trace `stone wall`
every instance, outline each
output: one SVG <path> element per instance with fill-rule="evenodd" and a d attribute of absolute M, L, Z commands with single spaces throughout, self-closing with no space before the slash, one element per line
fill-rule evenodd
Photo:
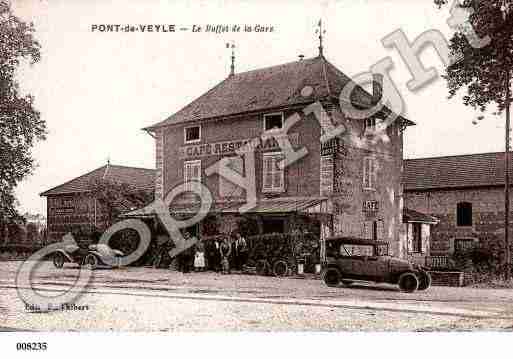
<path fill-rule="evenodd" d="M 415 191 L 405 191 L 405 205 L 409 208 L 435 216 L 439 219 L 440 223 L 432 228 L 431 239 L 431 254 L 436 255 L 449 255 L 455 252 L 455 239 L 469 239 L 488 247 L 499 244 L 504 240 L 504 193 L 502 188 L 476 188 L 472 189 Z M 458 226 L 456 219 L 456 207 L 458 202 L 472 202 L 472 226 Z M 513 234 L 513 225 L 510 230 Z M 513 218 L 513 213 L 509 216 Z"/>

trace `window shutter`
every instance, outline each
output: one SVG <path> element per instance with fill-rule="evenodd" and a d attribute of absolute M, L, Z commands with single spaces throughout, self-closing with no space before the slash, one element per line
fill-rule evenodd
<path fill-rule="evenodd" d="M 407 247 L 408 253 L 412 253 L 413 249 L 413 225 L 412 223 L 408 223 L 407 226 Z"/>
<path fill-rule="evenodd" d="M 272 157 L 268 156 L 264 156 L 264 171 L 263 189 L 266 190 L 270 190 L 272 187 L 272 180 L 273 182 L 272 173 Z"/>

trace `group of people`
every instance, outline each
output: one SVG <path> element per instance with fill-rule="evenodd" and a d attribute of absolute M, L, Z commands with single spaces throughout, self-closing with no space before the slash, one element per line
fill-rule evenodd
<path fill-rule="evenodd" d="M 246 263 L 248 259 L 248 254 L 249 250 L 247 240 L 238 232 L 231 236 L 221 239 L 209 240 L 205 241 L 201 240 L 197 241 L 195 245 L 190 247 L 178 255 L 178 270 L 186 273 L 192 270 L 199 271 L 212 270 L 226 274 L 230 273 L 232 269 L 240 271 Z M 187 240 L 192 240 L 196 239 L 188 232 L 185 232 L 183 237 Z"/>

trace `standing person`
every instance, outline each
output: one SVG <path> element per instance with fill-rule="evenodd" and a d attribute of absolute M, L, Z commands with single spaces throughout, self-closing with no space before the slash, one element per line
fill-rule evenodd
<path fill-rule="evenodd" d="M 204 271 L 205 267 L 205 249 L 204 245 L 202 241 L 199 241 L 196 246 L 196 248 L 194 260 L 194 267 L 195 271 Z"/>
<path fill-rule="evenodd" d="M 209 266 L 214 270 L 217 272 L 220 270 L 221 258 L 220 248 L 221 242 L 217 239 L 215 240 L 214 240 L 210 247 L 210 251 Z"/>
<path fill-rule="evenodd" d="M 244 265 L 245 265 L 247 260 L 248 254 L 248 248 L 246 239 L 238 232 L 236 234 L 236 239 L 235 244 L 237 256 L 237 265 L 239 270 L 242 270 Z"/>
<path fill-rule="evenodd" d="M 221 263 L 222 273 L 225 274 L 229 274 L 230 272 L 230 261 L 229 263 L 231 252 L 231 246 L 228 238 L 225 238 L 221 244 L 219 249 L 220 251 L 221 259 Z"/>
<path fill-rule="evenodd" d="M 194 260 L 194 246 L 191 246 L 182 252 L 178 255 L 179 259 L 179 263 L 180 269 L 183 273 L 187 273 L 190 272 L 193 260 Z M 191 236 L 189 232 L 185 231 L 183 235 L 183 236 L 186 241 L 190 241 L 191 240 Z"/>

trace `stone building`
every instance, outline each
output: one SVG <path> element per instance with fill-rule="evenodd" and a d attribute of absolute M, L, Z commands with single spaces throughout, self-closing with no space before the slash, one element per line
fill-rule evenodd
<path fill-rule="evenodd" d="M 105 230 L 109 223 L 108 213 L 104 205 L 91 194 L 91 184 L 99 180 L 105 180 L 128 185 L 137 190 L 146 191 L 150 193 L 154 191 L 155 170 L 149 169 L 128 167 L 108 164 L 39 194 L 47 199 L 47 223 L 48 239 L 55 242 L 68 232 L 82 232 L 101 231 Z M 130 203 L 118 203 L 126 211 L 133 209 Z"/>
<path fill-rule="evenodd" d="M 339 98 L 342 88 L 353 81 L 323 57 L 321 47 L 319 56 L 241 73 L 234 73 L 234 63 L 228 77 L 186 106 L 163 121 L 144 129 L 156 139 L 156 198 L 163 198 L 178 185 L 192 181 L 201 181 L 211 192 L 214 202 L 206 219 L 192 228 L 199 236 L 236 230 L 242 219 L 256 223 L 248 234 L 289 232 L 308 229 L 323 237 L 330 234 L 352 235 L 389 241 L 392 253 L 403 256 L 407 244 L 401 243 L 402 217 L 402 172 L 403 132 L 412 122 L 399 116 L 396 121 L 385 127 L 382 120 L 391 111 L 384 107 L 377 114 L 363 120 L 348 119 L 340 106 L 349 103 L 365 108 L 371 107 L 381 99 L 382 77 L 375 74 L 372 95 L 357 85 L 349 98 Z M 246 190 L 215 170 L 221 160 L 234 172 L 245 178 L 254 177 L 256 192 L 256 205 L 243 213 L 238 210 L 249 203 Z M 198 199 L 193 196 L 185 196 L 173 201 L 169 210 L 176 216 L 191 214 L 198 206 Z M 279 138 L 288 138 L 294 151 L 306 150 L 306 155 L 282 168 L 278 165 L 287 155 Z M 336 126 L 344 124 L 346 131 L 328 141 L 322 141 L 324 120 Z M 291 126 L 286 125 L 291 118 L 298 120 Z M 251 148 L 245 146 L 253 140 Z"/>
<path fill-rule="evenodd" d="M 500 245 L 504 239 L 504 153 L 483 153 L 479 154 L 413 159 L 404 161 L 404 193 L 405 205 L 409 208 L 429 214 L 437 218 L 439 222 L 432 230 L 430 248 L 431 256 L 449 256 L 457 252 L 480 244 L 488 247 Z"/>

